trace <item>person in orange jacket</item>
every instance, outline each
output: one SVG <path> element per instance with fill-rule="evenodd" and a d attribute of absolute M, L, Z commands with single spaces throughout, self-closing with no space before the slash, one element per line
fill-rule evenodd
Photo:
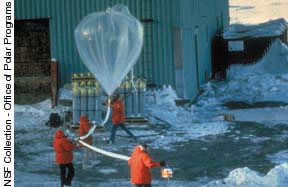
<path fill-rule="evenodd" d="M 91 126 L 88 119 L 86 115 L 81 115 L 80 118 L 80 123 L 78 132 L 79 136 L 80 137 L 85 135 L 90 131 L 91 127 Z M 91 145 L 92 145 L 93 141 L 93 138 L 91 134 L 90 136 L 89 136 L 85 139 L 83 141 L 88 144 Z"/>
<path fill-rule="evenodd" d="M 120 95 L 118 94 L 114 94 L 112 102 L 110 105 L 110 106 L 112 109 L 112 125 L 113 123 L 111 130 L 110 141 L 109 139 L 108 143 L 114 143 L 116 132 L 119 126 L 120 127 L 128 134 L 128 135 L 136 141 L 136 137 L 130 132 L 124 124 L 125 118 L 125 113 L 124 106 L 120 98 Z"/>
<path fill-rule="evenodd" d="M 57 130 L 55 133 L 53 144 L 54 150 L 56 154 L 55 155 L 55 159 L 57 164 L 59 164 L 60 171 L 61 187 L 65 185 L 70 186 L 72 180 L 74 176 L 73 157 L 73 150 L 77 147 L 75 143 L 70 142 L 62 130 Z M 66 173 L 66 170 L 68 170 L 68 173 Z"/>
<path fill-rule="evenodd" d="M 166 166 L 166 165 L 165 161 L 157 162 L 153 161 L 147 152 L 147 146 L 148 145 L 145 144 L 141 145 L 137 145 L 134 149 L 133 153 L 128 161 L 128 165 L 130 166 L 130 173 L 131 183 L 135 185 L 137 186 L 135 187 L 151 187 L 152 177 L 151 172 L 150 174 L 150 169 L 154 167 Z"/>
<path fill-rule="evenodd" d="M 80 123 L 78 132 L 79 136 L 80 137 L 85 135 L 90 131 L 91 127 L 91 126 L 87 117 L 88 116 L 82 115 L 80 117 Z M 87 169 L 91 164 L 89 164 L 93 159 L 94 156 L 92 151 L 91 151 L 87 148 L 80 144 L 81 147 L 83 147 L 82 167 L 83 169 Z M 92 146 L 93 140 L 92 134 L 82 141 L 84 141 L 86 143 Z"/>

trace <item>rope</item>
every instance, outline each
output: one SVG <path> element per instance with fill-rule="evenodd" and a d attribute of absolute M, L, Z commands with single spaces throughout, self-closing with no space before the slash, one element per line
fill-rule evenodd
<path fill-rule="evenodd" d="M 130 81 L 133 88 L 134 89 L 133 92 L 136 93 L 137 96 L 137 89 L 134 82 L 134 71 L 132 67 L 131 74 L 131 80 Z"/>
<path fill-rule="evenodd" d="M 102 149 L 95 147 L 92 146 L 88 144 L 81 140 L 79 140 L 79 144 L 80 143 L 86 147 L 93 151 L 104 155 L 107 156 L 114 158 L 128 161 L 130 157 L 124 155 L 118 154 L 112 152 L 106 151 Z"/>

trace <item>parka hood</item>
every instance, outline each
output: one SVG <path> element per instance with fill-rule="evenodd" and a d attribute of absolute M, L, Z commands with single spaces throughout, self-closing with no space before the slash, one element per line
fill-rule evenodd
<path fill-rule="evenodd" d="M 55 133 L 55 138 L 61 138 L 65 137 L 64 132 L 61 130 L 57 130 Z"/>
<path fill-rule="evenodd" d="M 81 117 L 80 115 L 80 123 L 88 123 L 88 118 L 87 117 L 82 115 Z"/>
<path fill-rule="evenodd" d="M 134 149 L 132 154 L 138 154 L 142 152 L 144 152 L 144 151 L 141 147 L 141 145 L 137 145 Z"/>

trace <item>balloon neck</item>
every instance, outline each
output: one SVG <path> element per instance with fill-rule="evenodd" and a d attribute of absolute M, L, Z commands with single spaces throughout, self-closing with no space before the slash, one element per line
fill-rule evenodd
<path fill-rule="evenodd" d="M 112 98 L 111 94 L 109 97 L 108 95 L 108 107 L 111 103 L 111 96 Z"/>

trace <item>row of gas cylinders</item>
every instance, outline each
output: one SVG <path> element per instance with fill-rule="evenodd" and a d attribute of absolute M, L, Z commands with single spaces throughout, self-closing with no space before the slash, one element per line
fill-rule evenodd
<path fill-rule="evenodd" d="M 82 74 L 73 74 L 72 78 L 73 100 L 73 124 L 79 123 L 80 116 L 85 115 L 92 121 L 100 122 L 105 114 L 107 105 L 105 105 L 107 98 L 100 84 L 90 73 L 86 74 L 80 73 Z M 123 99 L 123 103 L 125 107 L 125 113 L 127 117 L 146 117 L 145 106 L 146 83 L 143 79 L 137 78 L 133 80 L 126 78 L 125 79 L 118 88 L 116 92 L 120 94 Z"/>

